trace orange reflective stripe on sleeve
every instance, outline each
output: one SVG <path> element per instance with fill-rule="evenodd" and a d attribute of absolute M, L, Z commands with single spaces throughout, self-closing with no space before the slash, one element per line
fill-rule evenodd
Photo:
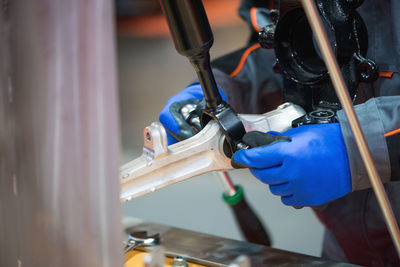
<path fill-rule="evenodd" d="M 257 23 L 257 19 L 256 15 L 257 11 L 257 8 L 253 7 L 252 9 L 251 7 L 250 13 L 251 19 L 251 23 L 254 29 L 258 32 L 262 31 L 261 30 Z"/>
<path fill-rule="evenodd" d="M 379 77 L 388 78 L 392 78 L 394 72 L 381 71 L 380 73 L 379 71 Z"/>
<path fill-rule="evenodd" d="M 387 137 L 400 133 L 400 128 L 386 133 L 385 132 L 384 136 Z"/>
<path fill-rule="evenodd" d="M 232 77 L 236 76 L 241 70 L 242 69 L 249 54 L 253 51 L 261 47 L 260 44 L 257 43 L 247 48 L 243 54 L 240 60 L 238 65 L 237 66 L 229 76 Z"/>

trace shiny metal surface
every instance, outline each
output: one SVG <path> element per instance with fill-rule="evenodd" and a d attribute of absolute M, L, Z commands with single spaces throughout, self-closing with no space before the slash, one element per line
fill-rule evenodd
<path fill-rule="evenodd" d="M 219 124 L 214 121 L 210 121 L 199 133 L 192 137 L 167 147 L 167 141 L 166 132 L 163 126 L 159 123 L 155 122 L 144 130 L 144 146 L 142 156 L 124 165 L 120 169 L 121 193 L 120 195 L 121 201 L 129 201 L 136 197 L 153 192 L 159 189 L 176 183 L 208 172 L 220 170 L 233 170 L 230 160 L 225 154 L 223 148 L 225 137 L 220 128 Z M 282 105 L 275 110 L 261 115 L 238 115 L 247 131 L 256 130 L 265 132 L 272 130 L 281 132 L 291 128 L 291 122 L 305 114 L 303 109 L 293 104 L 287 103 Z"/>
<path fill-rule="evenodd" d="M 14 125 L 14 116 L 12 100 L 9 90 L 11 85 L 9 82 L 9 66 L 8 61 L 9 49 L 8 45 L 9 39 L 8 33 L 9 27 L 7 17 L 7 5 L 0 4 L 0 126 L 0 189 L 0 266 L 18 266 L 19 259 L 18 254 L 18 235 L 17 214 L 17 197 L 15 169 L 15 147 L 14 138 L 15 134 Z"/>
<path fill-rule="evenodd" d="M 264 114 L 240 114 L 238 115 L 244 125 L 246 132 L 253 131 L 263 131 L 261 132 L 273 131 L 282 132 L 292 128 L 291 122 L 296 119 L 304 115 L 305 115 L 305 111 L 299 106 L 291 103 L 283 103 L 274 110 L 271 111 Z"/>
<path fill-rule="evenodd" d="M 190 138 L 167 147 L 166 144 L 163 148 L 160 144 L 152 144 L 152 147 L 163 149 L 150 151 L 148 147 L 144 147 L 142 156 L 126 164 L 121 167 L 121 185 L 122 187 L 120 196 L 122 201 L 128 201 L 135 197 L 152 192 L 164 187 L 204 173 L 217 170 L 232 169 L 229 158 L 224 155 L 223 148 L 224 136 L 218 124 L 214 121 L 210 121 L 203 130 L 196 135 Z M 153 136 L 158 136 L 162 134 L 159 130 L 164 128 L 158 123 L 152 123 L 151 129 Z M 146 128 L 144 140 L 146 138 L 146 133 L 149 128 Z M 164 130 L 164 136 L 161 140 L 167 137 Z M 152 140 L 156 142 L 157 138 Z M 156 127 L 152 126 L 159 125 Z"/>
<path fill-rule="evenodd" d="M 143 222 L 129 226 L 126 232 L 147 231 L 151 234 L 156 232 L 161 234 L 162 246 L 165 246 L 165 254 L 170 257 L 179 256 L 184 256 L 188 262 L 203 264 L 207 266 L 228 266 L 233 263 L 239 256 L 244 255 L 250 258 L 251 266 L 346 266 L 354 266 L 354 265 L 330 261 L 315 257 L 290 252 L 245 242 L 233 240 L 205 234 L 152 223 Z M 149 250 L 145 248 L 140 248 L 141 250 Z"/>
<path fill-rule="evenodd" d="M 236 259 L 233 263 L 229 264 L 229 267 L 251 267 L 251 262 L 249 257 L 244 255 L 240 255 L 240 256 L 236 258 Z"/>
<path fill-rule="evenodd" d="M 173 258 L 173 262 L 171 266 L 172 267 L 188 267 L 188 265 L 185 258 L 181 256 L 177 256 Z"/>
<path fill-rule="evenodd" d="M 118 170 L 119 164 L 119 129 L 117 111 L 113 14 L 113 0 L 67 0 L 32 0 L 27 1 L 10 1 L 9 10 L 10 26 L 10 54 L 12 88 L 5 87 L 4 71 L 1 73 L 0 116 L 2 142 L 0 171 L 0 266 L 40 266 L 93 267 L 123 266 L 121 211 L 119 196 Z M 0 57 L 2 66 L 5 60 Z"/>
<path fill-rule="evenodd" d="M 125 254 L 133 249 L 137 248 L 139 246 L 155 246 L 159 244 L 160 242 L 160 237 L 158 233 L 155 234 L 148 237 L 146 232 L 140 232 L 138 233 L 131 233 L 128 235 L 128 239 L 126 243 L 126 246 L 124 250 L 124 254 Z"/>
<path fill-rule="evenodd" d="M 389 201 L 374 163 L 359 122 L 355 112 L 347 89 L 331 47 L 326 33 L 323 26 L 316 6 L 313 0 L 302 0 L 302 4 L 315 37 L 321 52 L 326 66 L 328 70 L 337 95 L 347 117 L 359 150 L 368 174 L 372 186 L 385 219 L 387 225 L 398 254 L 400 258 L 400 232 Z"/>

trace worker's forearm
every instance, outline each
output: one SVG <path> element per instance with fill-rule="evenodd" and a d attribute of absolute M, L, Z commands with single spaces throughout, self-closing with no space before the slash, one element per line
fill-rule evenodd
<path fill-rule="evenodd" d="M 400 128 L 400 96 L 390 96 L 386 97 L 380 97 L 371 99 L 365 103 L 355 106 L 356 112 L 361 124 L 375 163 L 378 171 L 383 182 L 387 182 L 397 175 L 399 170 L 399 164 L 398 160 L 400 153 L 400 134 L 395 131 Z M 348 123 L 343 111 L 339 111 L 338 115 L 346 145 L 348 154 L 352 177 L 352 191 L 365 189 L 371 187 L 367 174 L 359 153 Z"/>

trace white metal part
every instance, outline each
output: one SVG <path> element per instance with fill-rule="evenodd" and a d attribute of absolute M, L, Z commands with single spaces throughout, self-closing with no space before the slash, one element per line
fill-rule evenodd
<path fill-rule="evenodd" d="M 263 131 L 261 132 L 273 131 L 282 132 L 292 128 L 291 122 L 295 119 L 305 115 L 305 111 L 299 106 L 291 103 L 283 103 L 276 109 L 266 113 L 262 114 L 240 114 L 238 115 L 242 122 L 247 132 L 252 131 Z"/>
<path fill-rule="evenodd" d="M 144 130 L 144 143 L 143 154 L 138 158 L 124 165 L 120 169 L 121 192 L 120 197 L 121 201 L 129 201 L 133 198 L 152 192 L 167 186 L 208 172 L 220 170 L 232 170 L 230 158 L 226 157 L 223 151 L 223 145 L 225 138 L 218 123 L 214 121 L 210 121 L 199 133 L 190 138 L 167 147 L 167 141 L 165 129 L 159 122 L 154 122 Z M 260 115 L 239 115 L 247 131 L 252 131 L 256 130 L 265 132 L 271 130 L 282 132 L 291 128 L 291 122 L 305 114 L 304 110 L 299 106 L 289 103 L 285 103 L 273 111 Z"/>
<path fill-rule="evenodd" d="M 158 189 L 210 171 L 228 169 L 232 169 L 229 158 L 227 158 L 221 150 L 224 140 L 224 136 L 217 122 L 211 120 L 202 131 L 190 138 L 167 147 L 159 144 L 153 144 L 157 149 L 152 151 L 149 147 L 144 147 L 142 156 L 128 163 L 121 168 L 121 182 L 122 188 L 120 198 L 125 201 L 128 201 L 135 197 L 148 193 L 153 192 Z M 145 128 L 145 135 L 151 131 L 153 136 L 158 136 L 160 133 L 166 135 L 163 127 L 159 122 L 154 122 L 150 127 Z M 152 141 L 156 142 L 156 138 Z"/>

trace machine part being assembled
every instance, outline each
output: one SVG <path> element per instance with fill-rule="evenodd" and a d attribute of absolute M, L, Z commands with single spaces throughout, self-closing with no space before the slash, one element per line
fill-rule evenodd
<path fill-rule="evenodd" d="M 120 174 L 121 192 L 120 197 L 121 201 L 129 201 L 133 198 L 152 192 L 164 187 L 208 172 L 220 170 L 232 170 L 233 168 L 230 162 L 230 158 L 226 156 L 224 150 L 225 136 L 219 124 L 215 121 L 211 121 L 198 133 L 192 137 L 172 145 L 168 146 L 167 141 L 166 132 L 163 126 L 159 123 L 155 122 L 144 130 L 144 144 L 142 156 L 124 165 L 120 169 Z M 292 121 L 304 115 L 305 111 L 299 106 L 286 102 L 273 111 L 259 115 L 238 115 L 247 131 L 252 131 L 256 130 L 266 132 L 271 130 L 282 132 L 290 128 Z"/>
<path fill-rule="evenodd" d="M 329 108 L 324 109 L 320 108 L 317 109 L 312 111 L 300 118 L 293 121 L 292 123 L 293 127 L 295 127 L 307 124 L 312 124 L 331 123 L 336 122 L 336 117 L 335 119 L 336 114 L 335 111 Z"/>
<path fill-rule="evenodd" d="M 287 0 L 281 0 L 281 17 L 278 22 L 275 34 L 275 51 L 285 77 L 296 83 L 307 85 L 312 85 L 326 89 L 322 86 L 329 82 L 327 69 L 324 64 L 320 51 L 317 46 L 305 13 L 299 0 L 297 6 L 290 1 L 292 6 L 288 7 Z M 349 1 L 337 0 L 325 1 L 317 0 L 318 8 L 322 16 L 324 25 L 328 35 L 330 42 L 342 71 L 348 73 L 347 79 L 353 79 L 346 82 L 367 82 L 373 78 L 377 79 L 377 74 L 375 64 L 371 63 L 371 73 L 365 70 L 368 73 L 361 72 L 360 64 L 368 61 L 364 58 L 368 47 L 368 34 L 365 24 L 353 5 L 348 5 Z M 351 77 L 354 73 L 356 77 Z M 335 91 L 330 86 L 331 91 Z"/>
<path fill-rule="evenodd" d="M 167 147 L 166 131 L 160 123 L 155 122 L 150 126 L 145 129 L 146 134 L 145 143 L 142 156 L 128 163 L 121 167 L 121 200 L 128 201 L 135 197 L 148 193 L 153 192 L 158 189 L 210 171 L 212 171 L 231 168 L 229 159 L 224 155 L 223 148 L 224 136 L 221 131 L 219 125 L 214 121 L 210 121 L 203 130 L 196 135 L 190 138 Z"/>
<path fill-rule="evenodd" d="M 348 120 L 362 158 L 370 179 L 371 184 L 381 209 L 390 234 L 395 245 L 399 258 L 400 256 L 400 233 L 399 228 L 389 201 L 373 161 L 371 154 L 355 112 L 352 103 L 350 96 L 346 87 L 346 84 L 340 71 L 339 65 L 335 58 L 333 50 L 329 42 L 328 36 L 325 31 L 314 0 L 302 0 L 302 4 L 322 55 L 325 64 L 331 78 L 333 86 L 343 108 Z M 361 1 L 346 1 L 351 5 L 357 6 L 363 2 Z"/>
<path fill-rule="evenodd" d="M 269 49 L 273 48 L 274 46 L 274 39 L 276 27 L 276 25 L 278 21 L 279 15 L 279 11 L 275 9 L 271 9 L 266 12 L 263 12 L 259 15 L 264 17 L 262 18 L 263 24 L 261 30 L 258 34 L 258 40 L 262 48 Z"/>
<path fill-rule="evenodd" d="M 328 74 L 328 70 L 325 65 L 315 39 L 300 1 L 282 0 L 280 4 L 280 17 L 275 27 L 271 25 L 260 32 L 259 39 L 262 44 L 273 39 L 275 52 L 279 68 L 284 77 L 284 100 L 302 106 L 309 114 L 294 123 L 294 127 L 305 124 L 334 122 L 334 116 L 327 116 L 326 111 L 330 111 L 334 113 L 341 108 Z M 329 1 L 317 0 L 318 10 L 322 17 L 322 21 L 345 81 L 351 97 L 354 101 L 358 84 L 362 82 L 368 83 L 373 82 L 378 78 L 378 68 L 372 60 L 365 58 L 368 47 L 368 33 L 362 18 L 356 10 L 364 1 L 353 1 L 335 0 Z M 274 36 L 265 32 L 270 27 L 274 28 Z M 322 117 L 311 111 L 319 112 Z"/>
<path fill-rule="evenodd" d="M 214 76 L 211 69 L 209 51 L 213 43 L 213 34 L 202 2 L 197 0 L 161 0 L 160 2 L 167 20 L 176 49 L 180 54 L 187 57 L 193 66 L 196 72 L 205 96 L 206 106 L 202 113 L 201 120 L 201 125 L 204 127 L 211 120 L 216 120 L 226 138 L 227 145 L 226 149 L 229 150 L 229 154 L 233 155 L 234 152 L 243 147 L 241 140 L 245 133 L 246 133 L 242 123 L 233 109 L 227 103 L 223 101 L 218 89 Z"/>
<path fill-rule="evenodd" d="M 244 238 L 249 242 L 262 245 L 271 246 L 271 240 L 267 231 L 263 224 L 249 204 L 247 202 L 242 187 L 239 185 L 234 185 L 229 175 L 226 171 L 219 171 L 214 173 L 216 173 L 223 188 L 223 198 L 230 208 L 236 220 L 236 222 Z M 170 108 L 171 113 L 173 116 L 179 127 L 179 133 L 175 138 L 181 141 L 186 139 L 194 135 L 202 129 L 200 122 L 201 111 L 204 109 L 205 105 L 204 99 L 193 99 L 174 103 L 173 103 Z M 228 154 L 226 150 L 224 154 Z"/>

